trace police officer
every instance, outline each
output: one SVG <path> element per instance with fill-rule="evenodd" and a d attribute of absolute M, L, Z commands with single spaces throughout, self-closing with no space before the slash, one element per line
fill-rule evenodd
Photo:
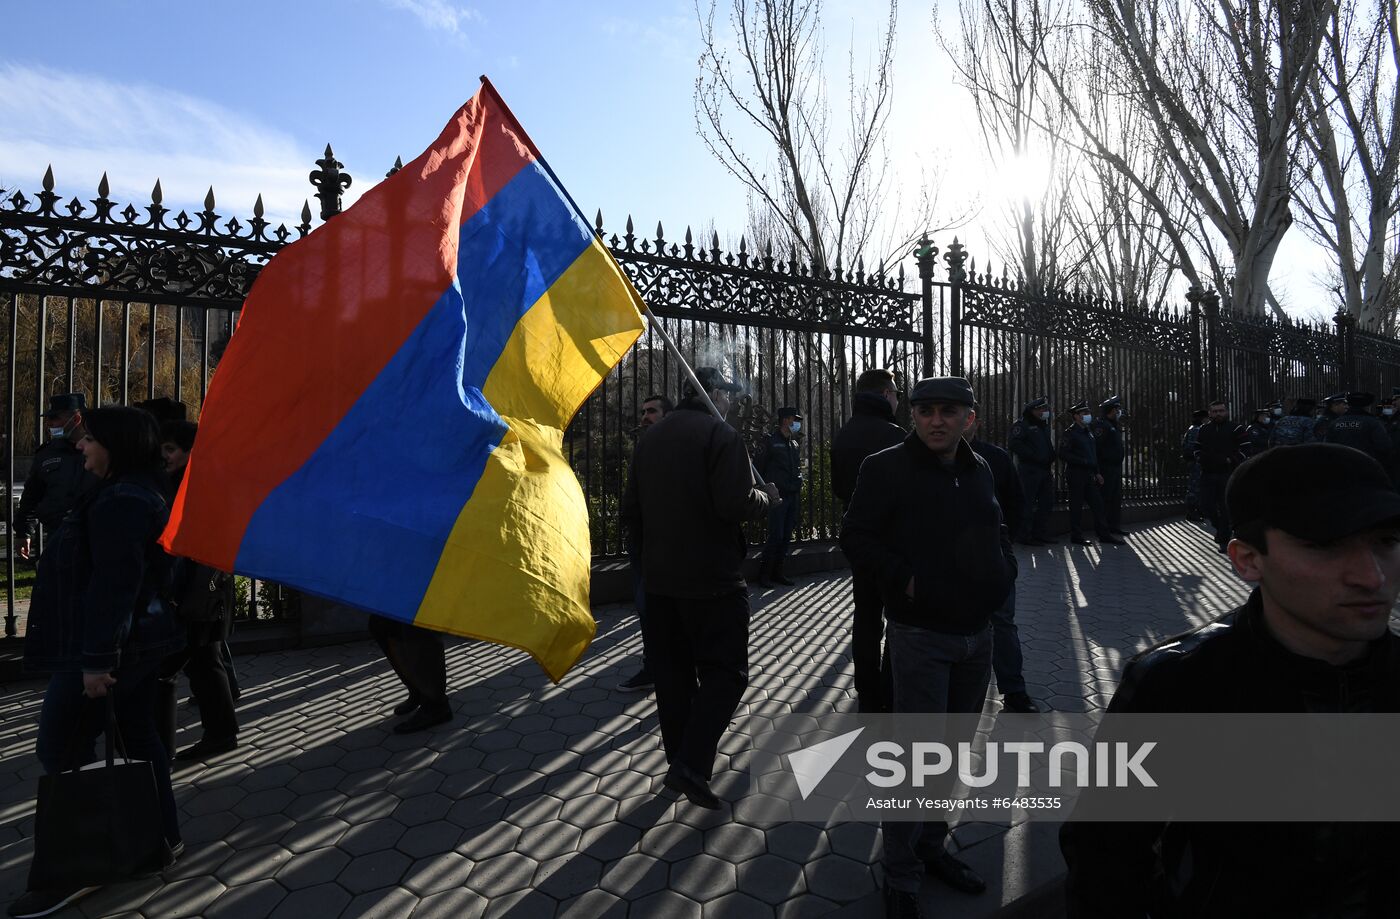
<path fill-rule="evenodd" d="M 802 484 L 801 461 L 797 438 L 801 430 L 803 417 L 795 406 L 783 406 L 777 412 L 778 426 L 767 438 L 756 462 L 757 469 L 763 478 L 777 487 L 781 499 L 769 507 L 767 540 L 760 563 L 759 585 L 769 589 L 776 584 L 792 586 L 793 582 L 783 574 L 783 566 L 792 535 L 798 523 L 799 499 Z"/>
<path fill-rule="evenodd" d="M 1329 443 L 1337 443 L 1359 449 L 1371 456 L 1384 466 L 1389 463 L 1390 439 L 1381 421 L 1366 410 L 1374 401 L 1374 395 L 1366 392 L 1351 392 L 1346 394 L 1347 409 L 1344 414 L 1333 416 L 1323 439 Z"/>
<path fill-rule="evenodd" d="M 86 407 L 83 393 L 68 393 L 51 397 L 44 421 L 50 439 L 34 455 L 19 504 L 15 524 L 19 538 L 18 554 L 27 560 L 33 554 L 36 525 L 41 525 L 46 535 L 52 534 L 80 495 L 97 482 L 97 477 L 84 469 L 84 456 L 66 435 L 76 415 Z"/>
<path fill-rule="evenodd" d="M 1053 466 L 1055 450 L 1051 437 L 1049 422 L 1052 412 L 1048 399 L 1041 397 L 1024 405 L 1021 419 L 1012 425 L 1008 440 L 1008 450 L 1014 457 L 1026 505 L 1016 537 L 1019 542 L 1026 545 L 1050 545 L 1056 542 L 1045 534 L 1054 499 Z"/>
<path fill-rule="evenodd" d="M 1104 481 L 1099 469 L 1096 445 L 1089 427 L 1094 418 L 1086 400 L 1071 407 L 1072 423 L 1060 436 L 1059 455 L 1065 466 L 1069 494 L 1070 542 L 1081 545 L 1092 545 L 1092 541 L 1082 535 L 1081 528 L 1081 511 L 1084 504 L 1088 503 L 1094 527 L 1099 540 L 1105 543 L 1122 544 L 1123 540 L 1109 532 L 1100 489 Z"/>
<path fill-rule="evenodd" d="M 1127 536 L 1121 525 L 1122 475 L 1125 451 L 1121 426 L 1123 411 L 1120 398 L 1114 395 L 1099 405 L 1100 417 L 1094 424 L 1091 431 L 1094 437 L 1099 474 L 1102 479 L 1102 496 L 1108 529 L 1112 535 Z"/>
<path fill-rule="evenodd" d="M 1324 441 L 1327 430 L 1335 419 L 1346 413 L 1348 409 L 1346 392 L 1338 392 L 1324 398 L 1321 409 L 1321 415 L 1315 425 L 1314 440 Z"/>
<path fill-rule="evenodd" d="M 1265 406 L 1255 410 L 1252 417 L 1252 421 L 1246 429 L 1243 450 L 1247 457 L 1256 455 L 1268 449 L 1274 416 L 1272 406 Z"/>
<path fill-rule="evenodd" d="M 1183 435 L 1181 444 L 1182 456 L 1188 465 L 1187 500 L 1187 517 L 1193 520 L 1201 520 L 1200 496 L 1201 468 L 1196 456 L 1196 443 L 1202 426 L 1210 418 L 1206 409 L 1198 409 L 1193 412 L 1191 425 Z"/>
<path fill-rule="evenodd" d="M 1294 398 L 1293 408 L 1290 413 L 1277 420 L 1270 434 L 1269 446 L 1293 446 L 1313 442 L 1316 422 L 1313 416 L 1316 405 L 1315 400 L 1303 397 Z"/>

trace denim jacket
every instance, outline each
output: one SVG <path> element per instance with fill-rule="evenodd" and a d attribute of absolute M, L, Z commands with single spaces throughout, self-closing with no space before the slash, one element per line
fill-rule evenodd
<path fill-rule="evenodd" d="M 167 599 L 172 559 L 155 543 L 168 520 L 168 507 L 159 478 L 132 474 L 104 483 L 82 497 L 66 518 L 40 560 L 28 620 L 24 649 L 25 668 L 32 671 L 100 673 L 178 651 L 184 640 Z"/>

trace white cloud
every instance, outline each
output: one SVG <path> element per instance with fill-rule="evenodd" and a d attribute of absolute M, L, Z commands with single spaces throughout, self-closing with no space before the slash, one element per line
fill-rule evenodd
<path fill-rule="evenodd" d="M 415 16 L 427 28 L 446 32 L 453 35 L 461 34 L 463 23 L 482 20 L 481 14 L 472 8 L 464 7 L 442 0 L 387 0 L 390 7 L 406 11 Z"/>
<path fill-rule="evenodd" d="M 302 204 L 314 191 L 306 179 L 321 151 L 300 146 L 289 134 L 207 100 L 157 86 L 122 82 L 51 69 L 0 64 L 0 185 L 30 193 L 38 189 L 46 166 L 53 165 L 58 195 L 86 200 L 94 197 L 102 173 L 108 174 L 112 199 L 142 207 L 159 177 L 167 208 L 201 208 L 207 187 L 213 185 L 220 215 L 247 218 L 259 193 L 263 196 L 267 218 L 273 222 L 298 223 Z"/>

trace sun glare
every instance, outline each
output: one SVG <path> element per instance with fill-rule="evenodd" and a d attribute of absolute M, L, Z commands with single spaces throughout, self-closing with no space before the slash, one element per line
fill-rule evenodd
<path fill-rule="evenodd" d="M 1015 205 L 1027 199 L 1037 201 L 1042 197 L 1050 182 L 1051 167 L 1049 160 L 1043 157 L 1027 154 L 1022 154 L 1007 160 L 995 174 L 995 184 L 1004 200 L 1009 204 Z"/>

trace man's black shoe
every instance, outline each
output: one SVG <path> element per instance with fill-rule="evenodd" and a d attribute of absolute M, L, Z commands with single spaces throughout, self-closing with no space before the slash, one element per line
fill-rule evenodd
<path fill-rule="evenodd" d="M 35 919 L 58 912 L 77 900 L 98 889 L 97 887 L 70 886 L 70 887 L 31 891 L 27 892 L 8 907 L 8 915 L 14 919 Z"/>
<path fill-rule="evenodd" d="M 1014 713 L 1024 713 L 1028 714 L 1041 713 L 1040 709 L 1024 690 L 1023 692 L 1014 692 L 1005 694 L 1003 698 L 1003 711 Z"/>
<path fill-rule="evenodd" d="M 1109 535 L 1101 536 L 1099 541 L 1103 543 L 1118 545 L 1126 545 L 1126 540 L 1110 534 Z"/>
<path fill-rule="evenodd" d="M 709 788 L 709 783 L 684 764 L 678 763 L 671 766 L 664 780 L 665 787 L 683 794 L 692 803 L 698 806 L 714 810 L 720 808 L 720 801 Z"/>
<path fill-rule="evenodd" d="M 402 716 L 407 715 L 419 708 L 421 704 L 421 700 L 414 694 L 410 694 L 408 698 L 396 705 L 393 709 L 393 714 L 397 716 Z"/>
<path fill-rule="evenodd" d="M 620 691 L 629 692 L 644 692 L 651 691 L 654 687 L 654 680 L 649 673 L 648 669 L 644 666 L 639 672 L 632 677 L 620 683 L 617 687 Z"/>
<path fill-rule="evenodd" d="M 235 750 L 238 745 L 236 736 L 228 738 L 204 738 L 174 756 L 176 761 L 198 761 Z"/>
<path fill-rule="evenodd" d="M 969 866 L 952 855 L 940 844 L 936 847 L 918 853 L 928 872 L 960 892 L 971 894 L 979 894 L 985 891 L 987 885 Z"/>
<path fill-rule="evenodd" d="M 446 702 L 439 705 L 426 705 L 421 707 L 406 719 L 393 727 L 394 734 L 409 734 L 429 729 L 452 720 L 452 712 L 450 707 Z"/>
<path fill-rule="evenodd" d="M 923 919 L 924 915 L 919 908 L 917 895 L 913 893 L 885 888 L 883 892 L 884 911 L 886 919 Z"/>

